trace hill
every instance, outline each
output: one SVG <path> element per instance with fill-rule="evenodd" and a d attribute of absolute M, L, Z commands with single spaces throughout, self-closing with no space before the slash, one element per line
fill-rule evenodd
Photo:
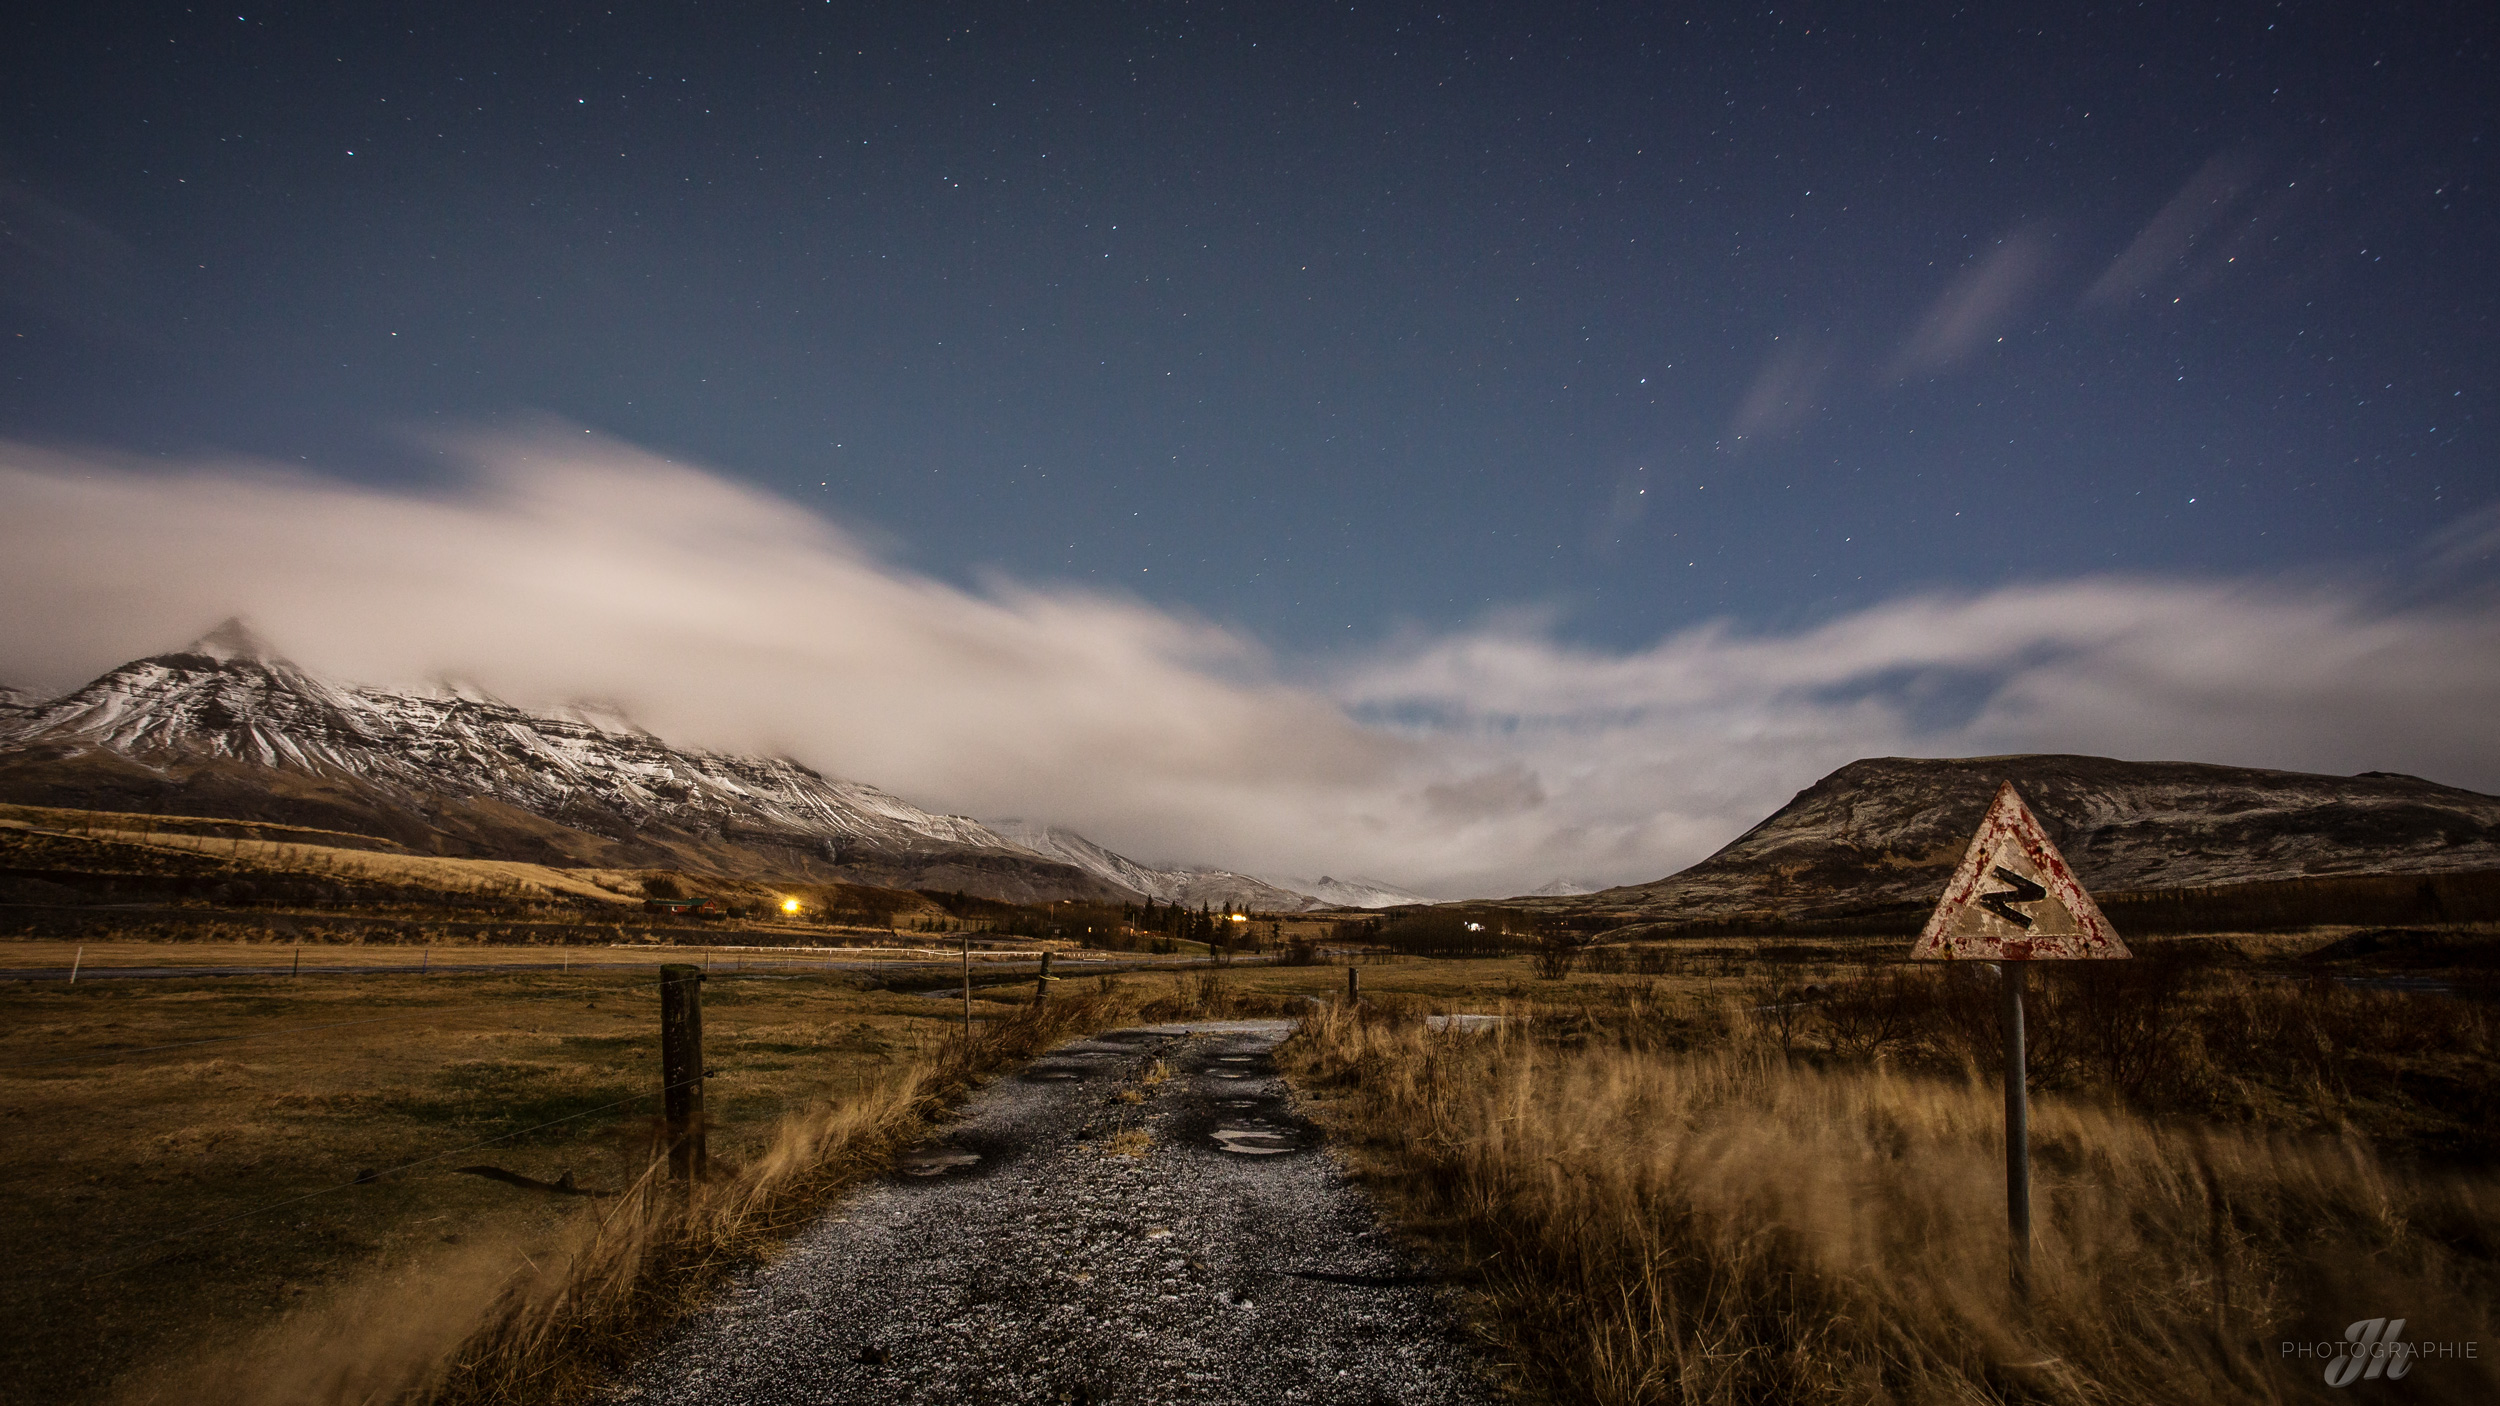
<path fill-rule="evenodd" d="M 1665 879 L 1584 896 L 1522 898 L 1517 906 L 1582 920 L 1580 925 L 1644 922 L 1776 930 L 1801 924 L 1859 922 L 1888 929 L 1916 921 L 1933 904 L 2000 782 L 2014 782 L 2083 881 L 2095 894 L 2196 892 L 2308 885 L 2389 875 L 2459 875 L 2500 869 L 2500 798 L 2387 772 L 2344 777 L 2181 762 L 2135 762 L 2076 755 L 2022 755 L 1961 759 L 1866 758 L 1830 773 L 1714 855 Z"/>

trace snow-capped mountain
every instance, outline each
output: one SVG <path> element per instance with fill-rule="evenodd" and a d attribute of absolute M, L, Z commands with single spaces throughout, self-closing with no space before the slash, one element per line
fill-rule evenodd
<path fill-rule="evenodd" d="M 1156 868 L 1122 856 L 1067 828 L 1019 819 L 986 821 L 989 830 L 1027 849 L 1070 864 L 1165 904 L 1258 912 L 1299 912 L 1324 905 L 1307 895 L 1284 889 L 1250 876 L 1219 869 L 1189 866 Z"/>
<path fill-rule="evenodd" d="M 1316 880 L 1280 879 L 1275 882 L 1280 886 L 1315 899 L 1328 907 L 1373 909 L 1433 903 L 1432 899 L 1381 881 L 1362 878 L 1338 879 L 1324 875 Z"/>
<path fill-rule="evenodd" d="M 183 651 L 126 663 L 63 698 L 0 715 L 0 797 L 55 804 L 284 820 L 376 834 L 418 849 L 603 864 L 669 864 L 747 872 L 804 872 L 874 883 L 961 890 L 1001 897 L 1133 898 L 1118 881 L 1021 846 L 967 817 L 932 814 L 865 783 L 828 778 L 795 761 L 674 748 L 611 711 L 587 708 L 540 715 L 463 689 L 416 693 L 331 684 L 290 663 L 232 620 Z"/>
<path fill-rule="evenodd" d="M 1558 878 L 1527 892 L 1526 897 L 1576 897 L 1600 891 L 1599 886 L 1567 879 Z"/>

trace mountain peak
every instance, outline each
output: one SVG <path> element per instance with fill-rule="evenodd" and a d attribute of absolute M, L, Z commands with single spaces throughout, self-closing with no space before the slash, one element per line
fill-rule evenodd
<path fill-rule="evenodd" d="M 190 645 L 183 652 L 225 662 L 241 661 L 267 663 L 284 662 L 272 646 L 238 616 L 229 617 Z"/>

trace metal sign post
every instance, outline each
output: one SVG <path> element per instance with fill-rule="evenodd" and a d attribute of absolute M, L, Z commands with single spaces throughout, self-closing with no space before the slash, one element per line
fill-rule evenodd
<path fill-rule="evenodd" d="M 2131 956 L 2010 782 L 2001 787 L 1912 952 L 1913 960 L 1972 960 L 1997 963 L 2000 982 L 2000 1024 L 2003 1047 L 2010 1277 L 2018 1295 L 2027 1293 L 2030 1274 L 2032 1225 L 2028 1148 L 2027 1070 L 2023 1004 L 2029 961 L 2123 959 Z"/>
<path fill-rule="evenodd" d="M 2000 1022 L 2004 1056 L 2005 1151 L 2011 1280 L 2017 1294 L 2028 1293 L 2032 1228 L 2028 1147 L 2027 1066 L 2023 1003 L 2028 967 L 2020 962 L 2000 963 Z"/>

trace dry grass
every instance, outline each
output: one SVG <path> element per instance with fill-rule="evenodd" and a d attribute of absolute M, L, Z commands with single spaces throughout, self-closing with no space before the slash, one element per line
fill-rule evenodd
<path fill-rule="evenodd" d="M 430 856 L 377 850 L 360 836 L 339 836 L 346 844 L 309 843 L 330 833 L 286 827 L 265 828 L 304 835 L 307 840 L 277 840 L 216 835 L 163 826 L 164 817 L 71 812 L 88 817 L 73 830 L 59 831 L 87 841 L 220 859 L 251 870 L 322 876 L 333 879 L 503 897 L 587 899 L 624 907 L 641 904 L 638 871 L 561 868 L 527 862 Z M 43 830 L 52 828 L 26 819 L 0 818 L 0 827 Z"/>
<path fill-rule="evenodd" d="M 1119 1131 L 1105 1140 L 1102 1146 L 1104 1155 L 1133 1158 L 1142 1158 L 1151 1148 L 1152 1134 L 1143 1128 L 1130 1128 Z"/>
<path fill-rule="evenodd" d="M 56 1403 L 105 1400 L 120 1377 L 131 1395 L 216 1346 L 257 1340 L 282 1321 L 319 1319 L 360 1298 L 436 1301 L 454 1285 L 492 1284 L 563 1240 L 587 1203 L 455 1174 L 458 1166 L 488 1163 L 551 1182 L 571 1170 L 582 1186 L 615 1191 L 631 1184 L 648 1163 L 657 1084 L 657 992 L 649 973 L 577 972 L 0 985 L 0 1203 L 12 1231 L 11 1273 L 0 1277 L 0 1400 Z M 953 1036 L 961 1007 L 900 992 L 865 990 L 851 977 L 713 981 L 706 992 L 714 1149 L 740 1166 L 768 1158 L 787 1121 L 828 1105 L 871 1104 L 900 1088 Z M 389 1333 L 417 1333 L 415 1309 L 376 1311 Z M 975 1004 L 988 1024 L 1012 1012 L 988 993 Z M 362 1170 L 405 1168 L 358 1185 Z"/>
<path fill-rule="evenodd" d="M 811 945 L 768 945 L 752 933 L 724 932 L 717 943 L 584 941 L 536 946 L 462 938 L 429 942 L 367 942 L 326 940 L 317 930 L 304 942 L 280 938 L 247 919 L 233 924 L 238 936 L 165 942 L 148 940 L 0 939 L 0 968 L 47 972 L 66 978 L 74 965 L 91 980 L 120 968 L 241 968 L 254 975 L 286 976 L 299 960 L 308 980 L 336 980 L 341 973 L 319 971 L 328 968 L 415 973 L 421 969 L 504 967 L 592 971 L 607 968 L 654 970 L 665 963 L 696 963 L 719 975 L 749 970 L 800 971 L 873 963 L 956 963 L 960 954 L 952 947 L 849 940 L 838 930 L 802 934 L 818 939 Z M 976 950 L 972 959 L 977 978 L 991 979 L 984 966 L 1033 961 L 1030 949 Z M 606 930 L 592 930 L 590 937 L 607 938 Z"/>
<path fill-rule="evenodd" d="M 1369 1019 L 1328 1011 L 1285 1048 L 1289 1069 L 1405 1217 L 1473 1270 L 1484 1326 L 1532 1396 L 1604 1403 L 1931 1402 L 2264 1402 L 2331 1398 L 2316 1362 L 2281 1357 L 2283 1340 L 2337 1338 L 2354 1318 L 2406 1316 L 2408 1340 L 2480 1340 L 2482 1361 L 2421 1363 L 2402 1385 L 2405 1400 L 2500 1400 L 2492 1363 L 2500 1193 L 2488 1176 L 2398 1174 L 2360 1142 L 2161 1122 L 2104 1103 L 2042 1099 L 2034 1109 L 2037 1269 L 2027 1312 L 2007 1291 L 2000 1092 L 1993 1081 L 1899 1073 L 1880 1066 L 1805 1067 L 1758 1039 L 1680 1053 L 1664 1042 L 1554 1039 L 1556 1021 L 1528 1010 L 1492 1035 L 1441 1034 L 1376 1009 Z"/>
<path fill-rule="evenodd" d="M 1271 1013 L 1293 999 L 1183 975 L 1063 982 L 1038 1010 L 1023 983 L 978 992 L 975 1038 L 964 1044 L 956 1002 L 860 988 L 846 978 L 712 983 L 705 996 L 715 1178 L 689 1193 L 652 1174 L 657 1006 L 648 976 L 543 974 L 106 984 L 0 989 L 1 1051 L 19 1064 L 0 1087 L 0 1117 L 67 1133 L 56 1143 L 14 1138 L 0 1154 L 8 1215 L 33 1228 L 0 1301 L 20 1330 L 0 1345 L 0 1399 L 271 1406 L 576 1400 L 736 1267 L 756 1261 L 859 1178 L 884 1168 L 983 1078 L 1075 1033 L 1121 1023 Z M 551 1181 L 567 1170 L 613 1197 L 579 1201 L 451 1173 L 475 1161 Z M 247 1038 L 206 1047 L 155 1048 L 202 1035 Z M 410 1169 L 354 1185 L 362 1166 Z"/>
<path fill-rule="evenodd" d="M 125 1387 L 122 1402 L 329 1406 L 359 1403 L 555 1402 L 577 1399 L 630 1357 L 659 1328 L 700 1303 L 730 1270 L 758 1261 L 850 1184 L 891 1164 L 894 1155 L 969 1093 L 975 1080 L 1075 1033 L 1135 1016 L 1137 1001 L 1114 986 L 987 1020 L 967 1046 L 959 1037 L 902 1065 L 872 1087 L 812 1102 L 770 1122 L 752 1156 L 715 1156 L 715 1176 L 694 1187 L 672 1182 L 649 1154 L 622 1194 L 579 1212 L 536 1245 L 513 1240 L 412 1271 L 378 1271 L 227 1350 L 202 1354 Z"/>

